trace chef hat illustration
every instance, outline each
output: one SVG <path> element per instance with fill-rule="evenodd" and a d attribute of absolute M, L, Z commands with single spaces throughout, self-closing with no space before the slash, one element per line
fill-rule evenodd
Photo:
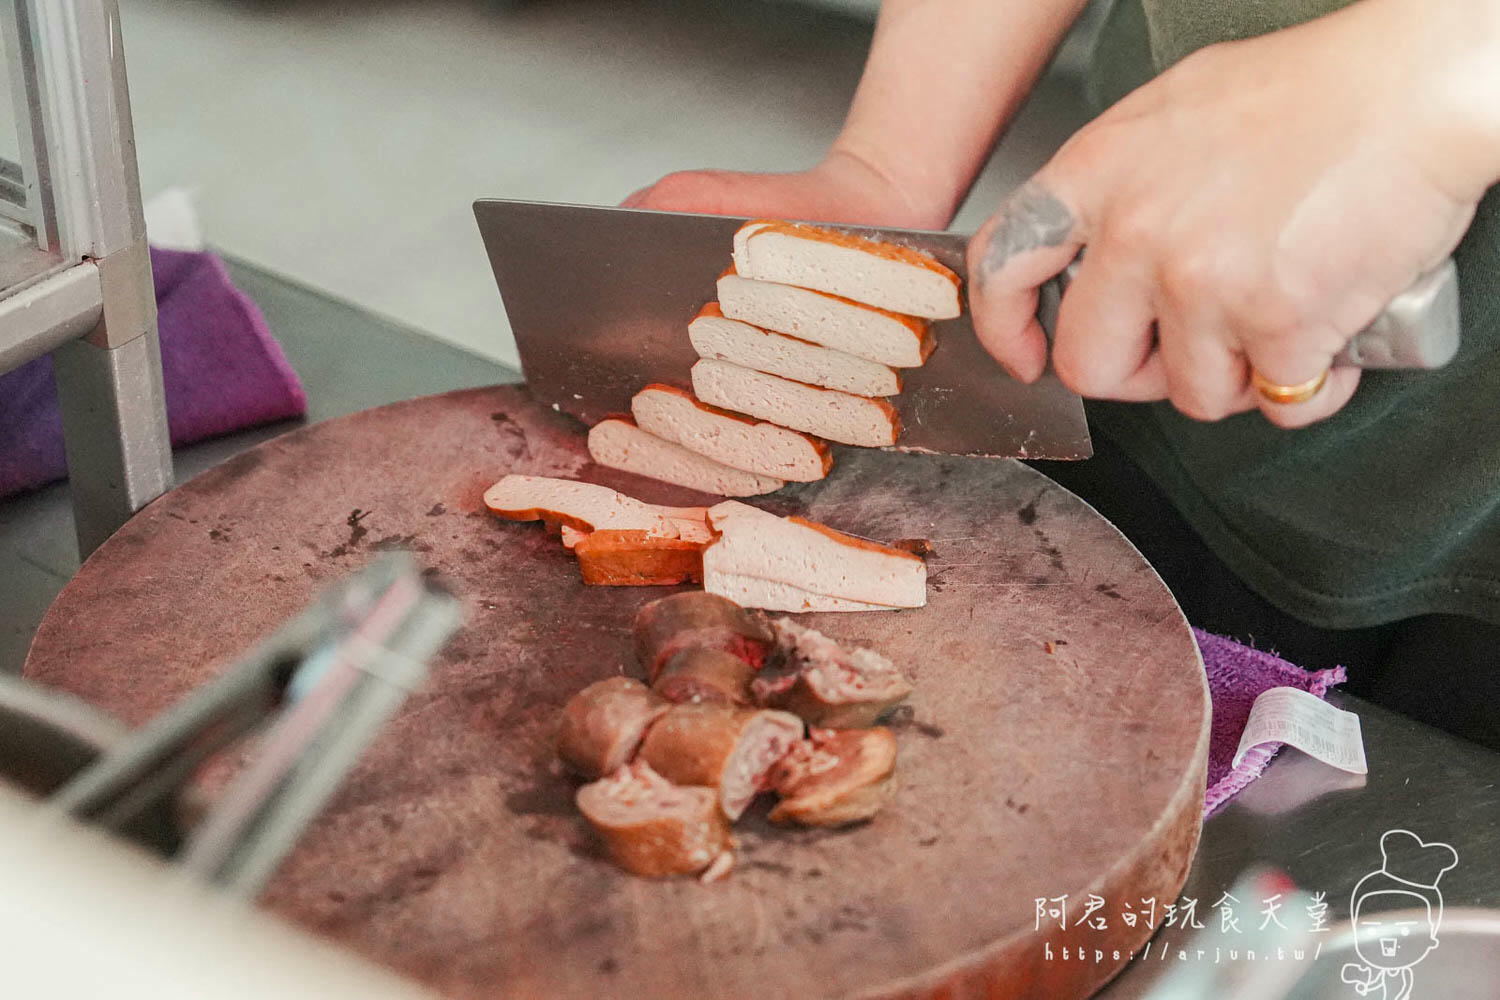
<path fill-rule="evenodd" d="M 1382 836 L 1380 844 L 1382 859 L 1382 867 L 1365 875 L 1356 885 L 1351 895 L 1351 908 L 1357 911 L 1362 897 L 1381 891 L 1402 891 L 1419 896 L 1428 902 L 1433 933 L 1441 921 L 1443 902 L 1438 883 L 1444 873 L 1456 866 L 1458 861 L 1456 851 L 1448 844 L 1424 842 L 1414 834 L 1405 830 L 1390 830 Z"/>
<path fill-rule="evenodd" d="M 1426 843 L 1413 833 L 1399 829 L 1386 832 L 1381 839 L 1380 846 L 1382 857 L 1381 872 L 1404 885 L 1436 890 L 1441 876 L 1458 864 L 1457 852 L 1446 843 Z"/>

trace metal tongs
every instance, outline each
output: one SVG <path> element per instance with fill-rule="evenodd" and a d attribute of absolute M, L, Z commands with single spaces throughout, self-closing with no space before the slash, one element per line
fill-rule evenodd
<path fill-rule="evenodd" d="M 164 850 L 184 869 L 238 896 L 254 897 L 381 728 L 427 676 L 427 661 L 457 629 L 461 615 L 458 600 L 424 580 L 409 555 L 391 552 L 329 590 L 316 603 L 258 645 L 236 664 L 130 735 L 56 792 L 48 805 L 65 814 Z M 178 792 L 206 760 L 255 731 L 262 731 L 252 763 L 235 777 L 194 828 L 184 836 Z"/>

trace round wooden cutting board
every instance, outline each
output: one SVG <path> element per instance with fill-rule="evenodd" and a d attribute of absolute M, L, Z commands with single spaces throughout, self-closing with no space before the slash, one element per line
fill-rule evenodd
<path fill-rule="evenodd" d="M 206 473 L 147 507 L 92 557 L 48 612 L 25 671 L 137 725 L 171 704 L 380 548 L 407 548 L 464 597 L 468 623 L 290 857 L 263 898 L 272 910 L 455 997 L 1073 997 L 1091 994 L 1151 932 L 1119 919 L 1125 906 L 1176 898 L 1198 838 L 1208 744 L 1209 700 L 1197 647 L 1172 597 L 1129 542 L 1077 498 L 1019 463 L 841 450 L 831 478 L 756 501 L 874 539 L 929 538 L 930 605 L 906 612 L 805 616 L 818 629 L 887 652 L 915 681 L 911 708 L 896 717 L 901 791 L 870 824 L 837 832 L 772 828 L 761 805 L 739 824 L 740 864 L 725 882 L 644 881 L 604 862 L 572 804 L 574 785 L 553 767 L 550 736 L 561 705 L 589 681 L 637 670 L 630 653 L 630 618 L 665 589 L 584 588 L 573 560 L 539 525 L 500 522 L 483 511 L 482 490 L 508 472 L 595 479 L 656 502 L 694 502 L 694 495 L 592 466 L 575 422 L 531 404 L 523 387 L 455 392 L 364 412 L 276 438 Z M 1038 916 L 1037 898 L 1066 897 L 1067 927 Z M 1082 923 L 1089 893 L 1106 905 Z"/>

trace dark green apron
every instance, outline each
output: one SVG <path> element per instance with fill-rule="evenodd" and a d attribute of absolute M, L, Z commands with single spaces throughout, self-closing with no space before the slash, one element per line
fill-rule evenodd
<path fill-rule="evenodd" d="M 1181 416 L 1169 405 L 1090 404 L 1090 416 L 1160 487 L 1219 557 L 1263 597 L 1308 623 L 1328 628 L 1358 628 L 1429 613 L 1461 614 L 1500 624 L 1500 287 L 1500 188 L 1490 190 L 1456 255 L 1460 283 L 1463 347 L 1449 367 L 1431 372 L 1368 372 L 1352 402 L 1333 418 L 1304 430 L 1282 431 L 1253 413 L 1206 425 Z M 1090 95 L 1102 108 L 1204 44 L 1265 33 L 1342 7 L 1338 0 L 1119 0 L 1104 30 L 1089 83 Z"/>

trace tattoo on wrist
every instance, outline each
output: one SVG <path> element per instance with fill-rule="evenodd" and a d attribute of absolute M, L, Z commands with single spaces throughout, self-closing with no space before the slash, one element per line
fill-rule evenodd
<path fill-rule="evenodd" d="M 1069 209 L 1055 196 L 1034 181 L 1028 181 L 1005 201 L 999 209 L 999 219 L 988 235 L 979 277 L 981 281 L 997 272 L 1015 255 L 1040 248 L 1059 246 L 1067 240 L 1073 229 L 1075 221 Z"/>

